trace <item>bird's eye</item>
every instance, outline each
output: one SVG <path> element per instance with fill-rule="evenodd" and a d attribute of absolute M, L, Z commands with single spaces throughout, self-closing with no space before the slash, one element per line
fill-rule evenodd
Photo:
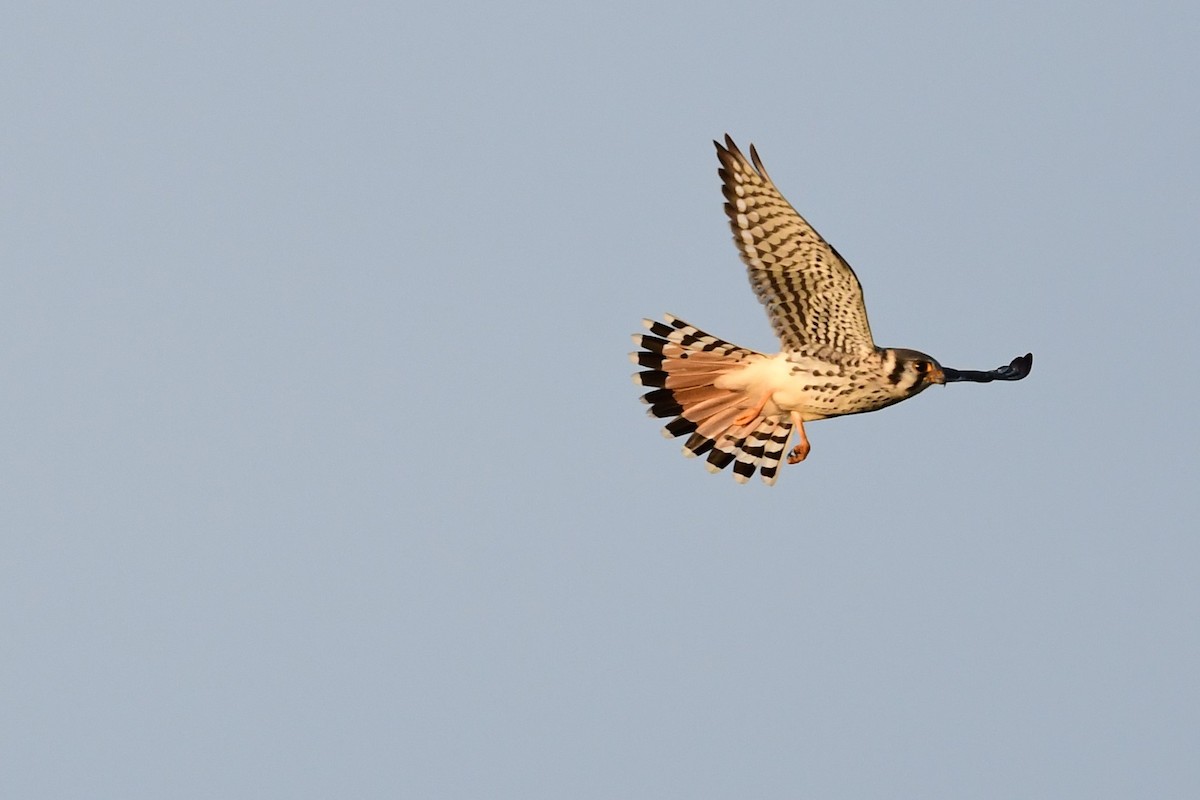
<path fill-rule="evenodd" d="M 929 371 L 930 366 L 929 362 L 921 361 L 916 362 L 916 369 L 918 373 L 923 374 Z"/>

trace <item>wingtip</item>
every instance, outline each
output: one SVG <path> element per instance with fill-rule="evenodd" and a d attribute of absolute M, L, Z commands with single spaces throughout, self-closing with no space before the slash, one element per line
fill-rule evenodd
<path fill-rule="evenodd" d="M 763 178 L 769 181 L 770 179 L 754 144 L 750 144 L 750 149 L 751 161 L 754 167 L 760 175 Z"/>
<path fill-rule="evenodd" d="M 744 160 L 744 157 L 735 141 L 729 133 L 724 133 L 724 143 L 715 140 L 713 142 L 717 150 L 719 159 L 727 166 L 734 166 L 726 161 L 728 159 L 735 161 Z"/>

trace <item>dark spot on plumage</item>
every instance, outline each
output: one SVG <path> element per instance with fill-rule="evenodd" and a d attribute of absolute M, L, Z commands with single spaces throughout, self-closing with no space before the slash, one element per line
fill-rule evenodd
<path fill-rule="evenodd" d="M 637 373 L 639 383 L 644 386 L 661 388 L 665 386 L 665 381 L 667 377 L 666 373 L 658 370 L 652 370 Z"/>
<path fill-rule="evenodd" d="M 675 397 L 673 390 L 665 389 L 659 389 L 643 396 L 642 400 L 653 407 L 675 403 Z M 652 400 L 645 399 L 651 396 L 655 398 Z"/>
<path fill-rule="evenodd" d="M 663 366 L 664 357 L 661 353 L 648 351 L 642 351 L 637 354 L 637 362 L 639 366 L 646 367 L 657 370 Z"/>
<path fill-rule="evenodd" d="M 680 416 L 679 418 L 666 425 L 664 429 L 674 437 L 692 433 L 696 430 L 698 424 Z"/>
<path fill-rule="evenodd" d="M 660 337 L 669 338 L 673 332 L 674 329 L 661 322 L 654 321 L 649 328 L 650 332 Z"/>
<path fill-rule="evenodd" d="M 707 462 L 720 469 L 724 469 L 730 462 L 734 460 L 734 455 L 731 453 L 713 449 L 709 454 Z"/>
<path fill-rule="evenodd" d="M 699 456 L 707 452 L 713 448 L 714 441 L 698 433 L 693 433 L 687 441 L 684 446 L 688 450 L 695 455 Z"/>
<path fill-rule="evenodd" d="M 661 353 L 664 346 L 668 344 L 668 341 L 652 336 L 644 335 L 640 337 L 639 345 L 645 350 L 656 353 Z"/>
<path fill-rule="evenodd" d="M 678 357 L 682 360 L 684 360 L 688 359 L 690 354 L 686 352 L 682 352 Z"/>
<path fill-rule="evenodd" d="M 651 416 L 662 418 L 680 416 L 683 412 L 682 408 L 679 404 L 672 402 L 653 405 L 650 409 Z"/>

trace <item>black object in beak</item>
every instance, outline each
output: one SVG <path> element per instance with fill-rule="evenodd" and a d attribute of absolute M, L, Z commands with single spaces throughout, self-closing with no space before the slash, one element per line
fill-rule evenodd
<path fill-rule="evenodd" d="M 1012 381 L 1021 380 L 1031 373 L 1033 358 L 1031 353 L 1024 356 L 1015 358 L 1010 364 L 990 371 L 960 370 L 946 367 L 942 368 L 946 383 L 963 381 L 972 382 Z"/>

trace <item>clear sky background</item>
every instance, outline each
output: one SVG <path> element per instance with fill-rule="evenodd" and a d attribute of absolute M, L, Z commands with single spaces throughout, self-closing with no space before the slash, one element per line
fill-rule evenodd
<path fill-rule="evenodd" d="M 1200 795 L 1200 555 L 1197 490 L 1197 224 L 1200 220 L 1200 10 L 1191 3 L 178 3 L 25 4 L 8 7 L 0 34 L 0 620 L 0 795 L 7 797 L 232 798 L 1194 798 Z M 771 488 L 710 476 L 644 417 L 626 354 L 641 318 L 671 312 L 744 346 L 775 346 L 728 236 L 710 140 L 727 133 L 758 148 L 782 191 L 858 270 L 878 343 L 920 349 L 957 368 L 992 368 L 1032 349 L 1035 372 L 1024 383 L 940 387 L 883 412 L 810 425 L 813 454 Z"/>

